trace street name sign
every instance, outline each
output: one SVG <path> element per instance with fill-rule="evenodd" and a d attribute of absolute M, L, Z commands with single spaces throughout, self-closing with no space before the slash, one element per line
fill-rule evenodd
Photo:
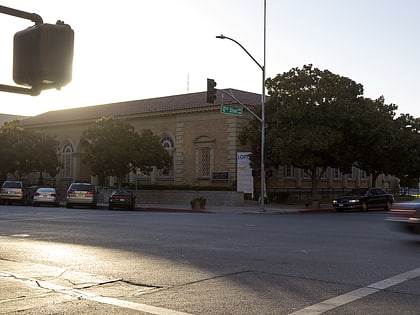
<path fill-rule="evenodd" d="M 233 115 L 237 116 L 241 116 L 243 115 L 243 111 L 242 107 L 233 106 L 227 105 L 222 105 L 221 108 L 221 112 L 225 114 Z"/>

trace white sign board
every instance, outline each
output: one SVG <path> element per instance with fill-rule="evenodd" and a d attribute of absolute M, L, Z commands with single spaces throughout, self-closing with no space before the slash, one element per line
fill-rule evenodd
<path fill-rule="evenodd" d="M 241 191 L 245 193 L 249 193 L 253 194 L 254 189 L 253 184 L 254 183 L 252 175 L 252 170 L 250 164 L 250 159 L 249 159 L 251 152 L 237 152 L 237 191 Z"/>

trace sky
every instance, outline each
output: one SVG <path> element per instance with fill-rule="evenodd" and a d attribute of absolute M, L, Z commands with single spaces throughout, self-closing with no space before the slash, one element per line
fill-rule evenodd
<path fill-rule="evenodd" d="M 0 92 L 0 113 L 31 116 L 54 110 L 205 91 L 207 78 L 215 79 L 218 89 L 232 88 L 258 93 L 262 92 L 262 70 L 234 41 L 215 39 L 220 33 L 241 43 L 260 64 L 264 64 L 264 0 L 93 0 L 80 2 L 67 0 L 3 0 L 0 5 L 39 14 L 45 23 L 55 24 L 58 19 L 70 25 L 75 33 L 73 69 L 73 80 L 60 90 L 45 90 L 38 97 Z M 375 99 L 383 95 L 387 104 L 392 103 L 398 105 L 398 112 L 420 117 L 420 94 L 417 90 L 420 83 L 420 42 L 417 37 L 420 27 L 420 0 L 266 0 L 266 77 L 272 78 L 295 67 L 301 67 L 306 64 L 347 77 L 364 86 L 364 96 Z M 12 78 L 13 52 L 13 37 L 15 33 L 33 25 L 31 21 L 0 13 L 0 84 L 15 85 Z"/>

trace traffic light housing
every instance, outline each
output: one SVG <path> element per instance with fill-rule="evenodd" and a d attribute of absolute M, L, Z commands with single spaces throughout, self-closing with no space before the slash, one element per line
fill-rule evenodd
<path fill-rule="evenodd" d="M 61 22 L 57 22 L 57 24 L 38 24 L 16 33 L 14 36 L 13 59 L 13 79 L 17 84 L 43 88 L 54 87 L 58 89 L 70 82 L 72 79 L 72 68 L 74 45 L 74 32 L 70 26 Z"/>
<path fill-rule="evenodd" d="M 216 90 L 215 88 L 217 84 L 213 79 L 207 79 L 207 103 L 214 103 L 214 102 L 216 98 Z"/>
<path fill-rule="evenodd" d="M 253 145 L 252 148 L 252 155 L 250 156 L 251 164 L 251 165 L 253 169 L 258 169 L 260 168 L 261 160 L 261 147 L 258 143 L 258 145 Z"/>
<path fill-rule="evenodd" d="M 267 144 L 266 146 L 265 144 L 264 150 L 265 148 L 264 155 L 265 163 L 269 163 L 268 164 L 272 162 L 272 157 L 273 159 L 272 152 L 272 148 L 273 148 L 271 144 Z"/>

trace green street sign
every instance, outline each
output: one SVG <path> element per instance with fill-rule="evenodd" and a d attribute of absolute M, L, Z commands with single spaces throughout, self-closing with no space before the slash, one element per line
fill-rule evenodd
<path fill-rule="evenodd" d="M 242 107 L 239 107 L 227 105 L 222 105 L 221 108 L 221 112 L 225 114 L 233 115 L 237 116 L 241 116 L 243 115 L 243 111 Z"/>

